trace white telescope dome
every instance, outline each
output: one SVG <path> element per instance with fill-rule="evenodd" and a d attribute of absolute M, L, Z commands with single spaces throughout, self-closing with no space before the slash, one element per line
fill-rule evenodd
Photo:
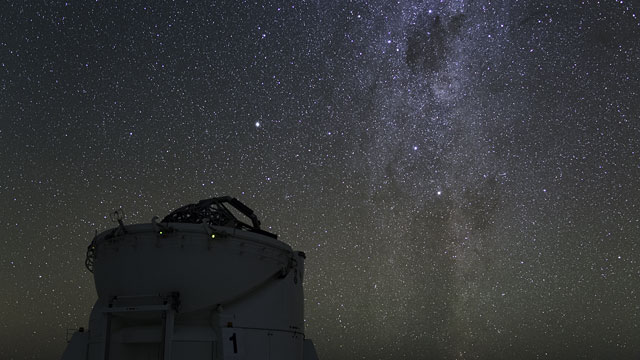
<path fill-rule="evenodd" d="M 151 223 L 125 225 L 120 213 L 114 213 L 119 226 L 96 235 L 87 250 L 86 266 L 93 273 L 98 297 L 92 312 L 88 332 L 82 328 L 74 334 L 61 360 L 156 359 L 273 359 L 312 360 L 317 359 L 312 342 L 304 337 L 303 298 L 304 253 L 295 251 L 288 245 L 278 240 L 276 235 L 260 229 L 260 223 L 253 211 L 233 197 L 219 197 L 205 200 L 179 208 L 159 222 L 154 218 Z M 251 220 L 249 224 L 237 219 L 228 205 Z"/>

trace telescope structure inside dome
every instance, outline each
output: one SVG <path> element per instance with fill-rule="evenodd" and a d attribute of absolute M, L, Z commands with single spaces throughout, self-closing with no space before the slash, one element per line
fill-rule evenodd
<path fill-rule="evenodd" d="M 318 360 L 312 341 L 304 337 L 303 283 L 305 254 L 276 239 L 276 235 L 261 229 L 259 221 L 253 211 L 236 199 L 228 196 L 208 199 L 181 207 L 158 222 L 155 216 L 151 223 L 124 225 L 121 213 L 113 213 L 118 226 L 96 235 L 88 248 L 85 264 L 93 274 L 98 298 L 91 313 L 88 329 L 80 328 L 72 335 L 61 360 L 131 360 L 136 359 L 189 360 L 266 359 L 293 360 Z M 249 223 L 239 220 L 232 209 L 249 218 Z"/>

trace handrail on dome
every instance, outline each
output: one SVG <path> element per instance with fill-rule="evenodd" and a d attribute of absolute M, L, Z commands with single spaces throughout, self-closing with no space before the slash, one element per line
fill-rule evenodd
<path fill-rule="evenodd" d="M 189 204 L 181 207 L 168 214 L 162 221 L 162 223 L 185 223 L 198 224 L 205 223 L 209 225 L 229 227 L 245 230 L 277 239 L 277 235 L 260 229 L 260 222 L 252 209 L 251 209 L 235 198 L 228 196 L 224 196 L 201 200 L 195 204 Z M 96 240 L 98 236 L 97 232 L 87 249 L 85 265 L 89 271 L 93 273 L 96 254 Z M 112 214 L 112 220 L 116 220 L 120 225 L 114 229 L 109 237 L 119 236 L 128 233 L 124 225 L 122 220 L 124 216 L 121 209 Z M 251 225 L 237 219 L 225 204 L 230 205 L 251 220 Z M 153 224 L 156 224 L 154 216 Z"/>

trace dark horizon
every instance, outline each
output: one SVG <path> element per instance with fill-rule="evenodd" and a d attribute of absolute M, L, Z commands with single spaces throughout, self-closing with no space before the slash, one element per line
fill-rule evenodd
<path fill-rule="evenodd" d="M 96 298 L 91 275 L 84 267 L 85 249 L 96 232 L 113 226 L 107 215 L 122 206 L 127 224 L 146 223 L 188 203 L 216 196 L 233 195 L 256 211 L 265 229 L 307 255 L 305 279 L 306 335 L 314 340 L 320 359 L 535 359 L 594 358 L 637 359 L 640 355 L 640 244 L 640 8 L 630 2 L 606 1 L 595 3 L 437 1 L 382 1 L 204 4 L 79 2 L 43 3 L 19 2 L 0 4 L 0 219 L 5 234 L 0 247 L 0 349 L 3 359 L 58 359 L 64 349 L 66 328 L 88 327 L 88 315 Z"/>

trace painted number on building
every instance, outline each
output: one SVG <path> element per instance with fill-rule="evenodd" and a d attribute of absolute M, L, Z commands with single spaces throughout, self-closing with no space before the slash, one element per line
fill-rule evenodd
<path fill-rule="evenodd" d="M 231 337 L 229 337 L 230 342 L 231 340 L 233 344 L 233 350 L 234 354 L 237 354 L 238 352 L 237 341 L 237 337 L 235 331 Z"/>

